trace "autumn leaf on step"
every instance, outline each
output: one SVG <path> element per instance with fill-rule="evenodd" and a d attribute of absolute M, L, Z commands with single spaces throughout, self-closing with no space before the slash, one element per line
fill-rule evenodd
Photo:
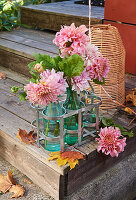
<path fill-rule="evenodd" d="M 50 158 L 49 156 L 48 161 L 55 160 L 56 160 L 56 161 L 59 167 L 60 166 L 64 166 L 68 163 L 70 167 L 70 169 L 72 169 L 77 165 L 75 164 L 79 164 L 78 160 L 80 159 L 84 159 L 83 154 L 79 153 L 81 152 L 73 151 L 66 151 L 61 153 L 60 151 L 58 152 L 54 152 L 50 153 Z"/>
<path fill-rule="evenodd" d="M 32 135 L 34 132 L 35 131 L 30 131 L 27 135 L 27 132 L 25 130 L 19 129 L 17 134 L 17 138 L 19 139 L 26 144 L 29 144 L 27 145 L 34 143 L 35 143 L 35 141 Z"/>
<path fill-rule="evenodd" d="M 124 110 L 130 114 L 132 114 L 132 110 L 128 107 L 127 106 Z"/>
<path fill-rule="evenodd" d="M 130 89 L 127 93 L 126 100 L 126 102 L 132 102 L 135 107 L 136 105 L 136 88 L 131 90 Z"/>
<path fill-rule="evenodd" d="M 32 184 L 32 182 L 27 179 L 24 179 L 24 183 Z"/>
<path fill-rule="evenodd" d="M 81 152 L 73 151 L 66 151 L 62 153 L 61 154 L 61 158 L 63 159 L 68 158 L 69 160 L 69 161 L 73 162 L 77 159 L 84 159 L 83 154 L 79 153 Z"/>
<path fill-rule="evenodd" d="M 5 193 L 10 189 L 13 184 L 16 184 L 16 182 L 13 178 L 13 175 L 12 175 L 10 170 L 9 169 L 8 175 L 4 176 L 1 174 L 0 175 L 0 192 L 1 190 L 4 194 Z"/>
<path fill-rule="evenodd" d="M 6 77 L 6 74 L 1 72 L 0 73 L 0 80 L 3 79 L 7 78 Z"/>
<path fill-rule="evenodd" d="M 21 185 L 17 184 L 18 185 L 13 185 L 9 190 L 9 192 L 14 193 L 13 196 L 9 197 L 12 198 L 17 198 L 21 196 L 22 198 L 23 196 L 25 191 L 23 187 Z"/>

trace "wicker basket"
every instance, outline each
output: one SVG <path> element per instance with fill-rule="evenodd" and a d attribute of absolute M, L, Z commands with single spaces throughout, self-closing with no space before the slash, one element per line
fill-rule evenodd
<path fill-rule="evenodd" d="M 104 92 L 103 88 L 105 89 L 108 94 L 112 97 L 112 99 L 117 101 L 122 104 L 124 103 L 125 97 L 125 50 L 119 33 L 116 27 L 109 25 L 93 25 L 91 29 L 91 43 L 97 46 L 102 55 L 107 59 L 110 66 L 110 70 L 108 76 L 105 81 L 105 85 L 102 86 L 102 87 L 92 82 L 91 83 L 94 89 L 95 93 L 102 97 L 103 101 L 101 108 L 102 109 L 108 109 L 117 107 L 118 105 L 109 99 L 108 95 Z"/>

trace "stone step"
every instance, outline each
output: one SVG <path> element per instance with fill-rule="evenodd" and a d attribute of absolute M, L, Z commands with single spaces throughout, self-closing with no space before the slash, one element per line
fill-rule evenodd
<path fill-rule="evenodd" d="M 25 6 L 21 7 L 21 23 L 29 26 L 41 28 L 50 30 L 59 31 L 62 25 L 70 25 L 75 22 L 76 26 L 78 26 L 83 24 L 88 25 L 89 23 L 89 7 L 88 5 L 84 5 L 74 4 L 74 1 L 62 1 L 64 2 L 50 3 L 43 4 L 37 5 L 33 5 Z M 91 11 L 91 24 L 101 24 L 104 17 L 104 8 L 102 7 L 92 6 Z"/>
<path fill-rule="evenodd" d="M 53 56 L 57 55 L 58 54 L 58 50 L 57 46 L 53 44 L 52 40 L 54 39 L 56 33 L 52 33 L 48 31 L 38 31 L 30 29 L 20 28 L 21 29 L 17 29 L 12 32 L 0 32 L 0 65 L 12 69 L 12 70 L 25 75 L 30 75 L 29 72 L 27 65 L 31 62 L 34 61 L 33 53 L 37 53 L 46 54 Z"/>

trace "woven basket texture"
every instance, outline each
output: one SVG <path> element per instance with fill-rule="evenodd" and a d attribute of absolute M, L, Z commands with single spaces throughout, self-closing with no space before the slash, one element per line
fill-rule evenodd
<path fill-rule="evenodd" d="M 99 50 L 103 57 L 107 58 L 108 62 L 110 66 L 110 70 L 108 76 L 105 80 L 105 85 L 100 86 L 96 84 L 91 81 L 92 86 L 93 86 L 95 93 L 101 97 L 102 97 L 103 101 L 102 106 L 101 104 L 101 109 L 106 109 L 115 108 L 119 105 L 110 100 L 110 99 L 106 93 L 105 92 L 106 91 L 112 98 L 113 100 L 117 101 L 122 104 L 124 103 L 125 99 L 125 51 L 124 46 L 117 28 L 113 26 L 109 25 L 103 25 L 99 24 L 101 25 L 93 25 L 91 28 L 91 43 L 98 47 Z M 103 88 L 106 90 L 104 92 Z"/>

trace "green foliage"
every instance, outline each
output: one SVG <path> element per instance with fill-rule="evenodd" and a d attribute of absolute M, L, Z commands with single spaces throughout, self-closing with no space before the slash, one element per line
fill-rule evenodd
<path fill-rule="evenodd" d="M 59 66 L 60 70 L 64 72 L 64 75 L 70 78 L 77 76 L 81 76 L 80 75 L 84 68 L 83 65 L 84 67 L 84 62 L 81 57 L 82 56 L 77 55 L 79 54 L 75 54 L 73 55 L 65 58 L 64 57 L 60 63 L 59 61 Z"/>
<path fill-rule="evenodd" d="M 14 28 L 20 25 L 20 6 L 24 5 L 23 4 L 23 0 L 4 0 L 0 1 L 0 31 L 2 31 L 6 30 L 10 31 Z"/>
<path fill-rule="evenodd" d="M 124 136 L 133 137 L 134 136 L 133 131 L 129 131 L 119 124 L 115 123 L 113 119 L 109 119 L 104 117 L 102 117 L 101 123 L 101 127 L 104 127 L 102 128 L 111 126 L 114 127 L 118 127 L 120 130 L 122 135 Z"/>
<path fill-rule="evenodd" d="M 13 86 L 11 88 L 11 92 L 13 93 L 17 93 L 19 89 L 19 87 Z"/>
<path fill-rule="evenodd" d="M 27 93 L 24 91 L 25 92 L 20 92 L 19 94 L 19 98 L 21 102 L 26 100 Z"/>
<path fill-rule="evenodd" d="M 103 81 L 101 83 L 98 79 L 94 79 L 93 82 L 100 85 L 104 85 L 105 84 L 105 80 L 103 76 Z"/>

